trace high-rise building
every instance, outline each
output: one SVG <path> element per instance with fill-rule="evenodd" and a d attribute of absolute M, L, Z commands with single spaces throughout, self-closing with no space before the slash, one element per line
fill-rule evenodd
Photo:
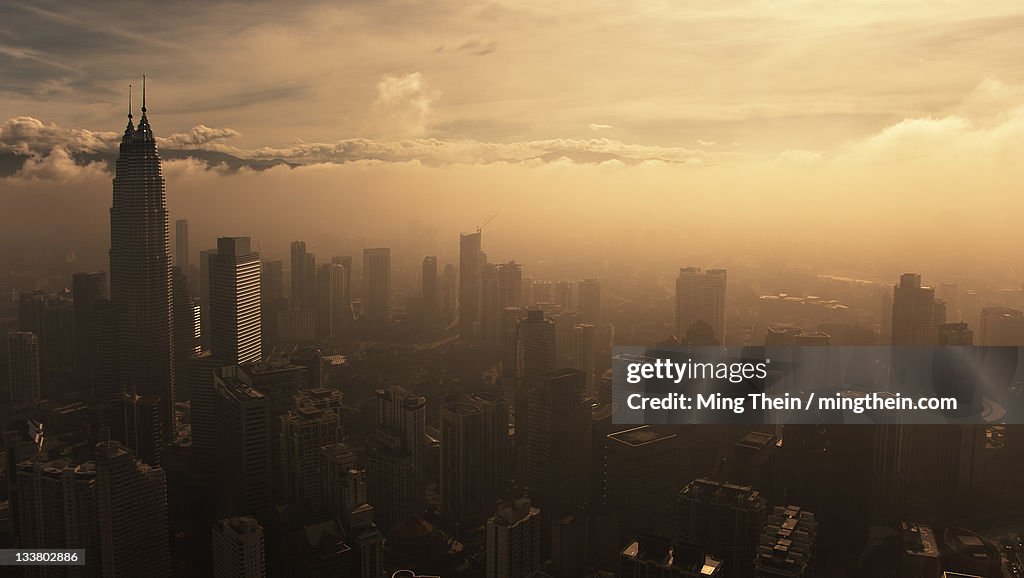
<path fill-rule="evenodd" d="M 987 346 L 1024 346 L 1024 312 L 1019 310 L 1005 307 L 986 307 L 981 309 L 980 338 L 980 344 Z"/>
<path fill-rule="evenodd" d="M 239 366 L 225 366 L 214 371 L 216 429 L 217 439 L 216 451 L 217 457 L 216 476 L 218 515 L 228 516 L 247 515 L 269 520 L 272 506 L 271 411 L 269 398 L 239 377 Z"/>
<path fill-rule="evenodd" d="M 379 524 L 384 531 L 389 531 L 402 522 L 422 513 L 424 495 L 421 476 L 426 422 L 425 413 L 426 402 L 423 397 L 411 395 L 399 386 L 377 390 L 377 430 L 367 444 L 367 466 L 368 502 L 374 506 Z"/>
<path fill-rule="evenodd" d="M 586 397 L 585 375 L 577 370 L 565 368 L 548 372 L 542 376 L 540 383 L 529 391 L 526 460 L 526 486 L 530 495 L 553 520 L 587 503 L 589 498 L 590 480 L 591 407 Z"/>
<path fill-rule="evenodd" d="M 494 310 L 487 313 L 493 321 L 492 343 L 499 346 L 504 342 L 508 333 L 515 331 L 516 326 L 507 324 L 509 320 L 504 313 L 508 308 L 520 308 L 526 305 L 522 298 L 523 287 L 521 266 L 513 261 L 496 266 L 494 270 Z M 480 317 L 484 317 L 483 310 Z"/>
<path fill-rule="evenodd" d="M 439 284 L 437 258 L 433 256 L 428 256 L 424 258 L 422 265 L 421 295 L 422 299 L 422 319 L 424 327 L 433 327 L 439 319 L 438 310 L 440 306 Z"/>
<path fill-rule="evenodd" d="M 920 274 L 907 273 L 901 275 L 899 284 L 894 287 L 892 315 L 892 343 L 893 347 L 932 345 L 936 343 L 936 327 L 939 323 L 936 319 L 936 302 L 933 288 L 922 286 Z"/>
<path fill-rule="evenodd" d="M 281 417 L 281 452 L 284 471 L 285 495 L 290 503 L 305 504 L 315 511 L 322 507 L 319 469 L 320 447 L 338 442 L 339 420 L 334 411 L 310 406 L 303 406 L 289 411 L 286 415 Z"/>
<path fill-rule="evenodd" d="M 266 576 L 264 530 L 256 519 L 250 516 L 240 516 L 218 520 L 212 527 L 212 543 L 214 567 L 213 578 L 258 578 Z"/>
<path fill-rule="evenodd" d="M 372 325 L 383 326 L 391 321 L 391 281 L 390 248 L 366 248 L 363 254 L 363 291 L 362 302 L 364 318 Z"/>
<path fill-rule="evenodd" d="M 174 264 L 178 267 L 186 274 L 188 274 L 190 264 L 189 253 L 189 224 L 187 219 L 180 219 L 175 221 L 175 243 Z"/>
<path fill-rule="evenodd" d="M 7 334 L 9 388 L 11 402 L 39 402 L 41 393 L 40 384 L 39 349 L 38 337 L 33 333 L 22 331 L 14 331 Z"/>
<path fill-rule="evenodd" d="M 745 578 L 754 576 L 754 567 L 760 535 L 764 527 L 766 512 L 766 499 L 757 491 L 748 486 L 742 486 L 699 478 L 685 486 L 677 497 L 675 516 L 675 538 L 680 541 L 695 545 L 723 560 L 725 564 L 726 576 L 733 578 Z"/>
<path fill-rule="evenodd" d="M 226 365 L 262 360 L 261 336 L 260 260 L 259 254 L 252 251 L 249 237 L 223 237 L 218 239 L 217 255 L 210 259 L 210 318 L 212 354 Z"/>
<path fill-rule="evenodd" d="M 159 398 L 152 396 L 140 396 L 125 392 L 117 399 L 108 401 L 107 405 L 112 439 L 123 440 L 124 446 L 134 452 L 137 459 L 146 464 L 158 467 L 161 463 L 164 441 L 162 429 Z"/>
<path fill-rule="evenodd" d="M 676 283 L 676 322 L 675 326 L 677 337 L 681 342 L 691 342 L 697 345 L 725 345 L 725 300 L 727 281 L 727 272 L 723 269 L 711 269 L 704 271 L 696 267 L 681 268 Z"/>
<path fill-rule="evenodd" d="M 592 324 L 596 326 L 601 324 L 601 287 L 599 279 L 585 279 L 577 282 L 577 309 L 580 313 L 582 322 Z"/>
<path fill-rule="evenodd" d="M 475 327 L 478 320 L 480 301 L 480 273 L 482 264 L 481 253 L 481 233 L 478 229 L 475 233 L 460 234 L 459 288 L 458 295 L 459 339 L 468 340 L 475 337 Z"/>
<path fill-rule="evenodd" d="M 75 576 L 100 576 L 100 549 L 98 540 L 96 471 L 94 462 L 76 464 L 65 458 L 49 461 L 40 456 L 17 464 L 16 481 L 18 499 L 14 501 L 19 548 L 48 549 L 61 548 L 84 549 L 89 566 L 76 568 L 66 574 L 52 574 Z"/>
<path fill-rule="evenodd" d="M 161 418 L 169 440 L 173 422 L 174 385 L 172 283 L 168 215 L 165 196 L 165 185 L 155 137 L 148 121 L 144 86 L 142 115 L 137 128 L 133 126 L 131 112 L 120 144 L 113 182 L 113 202 L 110 210 L 111 242 L 109 257 L 111 299 L 117 311 L 119 357 L 121 364 L 119 375 L 125 391 L 159 397 L 162 405 Z"/>
<path fill-rule="evenodd" d="M 586 387 L 588 394 L 592 397 L 596 397 L 595 382 L 595 361 L 596 339 L 596 329 L 593 324 L 585 323 L 574 327 L 574 340 L 572 368 L 582 371 L 586 376 Z"/>
<path fill-rule="evenodd" d="M 541 512 L 539 508 L 532 505 L 529 498 L 523 498 L 510 505 L 502 507 L 487 522 L 487 535 L 486 574 L 487 578 L 515 578 L 532 575 L 540 569 L 541 561 Z"/>
<path fill-rule="evenodd" d="M 98 515 L 102 570 L 103 576 L 141 576 L 162 577 L 170 575 L 170 559 L 165 476 L 163 470 L 137 461 L 134 454 L 115 441 L 106 441 L 98 444 L 96 454 L 97 511 Z"/>
<path fill-rule="evenodd" d="M 814 547 L 816 535 L 816 521 L 813 514 L 795 506 L 776 506 L 767 517 L 767 523 L 761 536 L 755 564 L 755 578 L 809 578 L 814 576 Z"/>
<path fill-rule="evenodd" d="M 92 371 L 92 385 L 93 393 L 97 401 L 107 401 L 119 398 L 122 392 L 122 385 L 119 375 L 119 352 L 117 340 L 117 318 L 116 311 L 112 303 L 107 298 L 95 302 L 95 309 L 92 319 L 92 352 L 95 356 Z"/>
<path fill-rule="evenodd" d="M 486 417 L 480 406 L 466 401 L 442 405 L 440 412 L 440 479 L 441 513 L 449 521 L 464 527 L 483 520 L 493 509 L 497 496 L 493 492 L 494 488 L 485 486 L 485 478 L 491 472 L 485 471 L 484 462 L 491 457 L 485 454 L 489 440 L 485 437 Z"/>
<path fill-rule="evenodd" d="M 454 265 L 450 264 L 445 264 L 441 280 L 441 311 L 447 319 L 456 312 L 458 305 L 458 272 Z"/>
<path fill-rule="evenodd" d="M 315 288 L 315 255 L 306 252 L 306 243 L 302 241 L 295 241 L 291 243 L 290 279 L 291 291 L 290 300 L 292 309 L 312 309 L 316 307 Z"/>
<path fill-rule="evenodd" d="M 74 347 L 75 343 L 74 322 L 74 307 L 68 291 L 64 290 L 56 293 L 48 293 L 41 291 L 21 294 L 19 298 L 19 330 L 34 333 L 37 337 L 39 345 L 39 361 L 41 381 L 41 395 L 45 398 L 52 398 L 60 395 L 58 387 L 74 368 Z"/>
<path fill-rule="evenodd" d="M 72 286 L 74 325 L 74 363 L 76 375 L 85 388 L 92 389 L 95 382 L 93 373 L 96 361 L 94 346 L 96 305 L 99 301 L 106 298 L 107 288 L 106 271 L 73 274 Z"/>
<path fill-rule="evenodd" d="M 466 402 L 475 406 L 481 411 L 483 424 L 480 443 L 483 447 L 481 456 L 476 466 L 481 472 L 481 499 L 491 511 L 508 486 L 510 473 L 509 463 L 511 458 L 509 432 L 509 409 L 506 399 L 500 395 L 488 392 L 481 392 L 467 395 Z"/>
<path fill-rule="evenodd" d="M 559 281 L 554 286 L 554 302 L 564 311 L 573 309 L 572 288 L 572 283 L 568 281 Z"/>
<path fill-rule="evenodd" d="M 632 535 L 647 531 L 669 532 L 670 510 L 665 505 L 671 503 L 679 487 L 675 477 L 677 453 L 675 434 L 661 432 L 648 426 L 641 426 L 609 434 L 605 443 L 606 460 L 605 465 L 606 500 L 609 508 L 619 513 L 621 529 L 624 534 Z"/>
<path fill-rule="evenodd" d="M 180 267 L 174 266 L 173 271 L 174 344 L 176 373 L 176 387 L 178 398 L 182 400 L 190 399 L 191 392 L 187 368 L 188 360 L 201 352 L 200 341 L 200 309 L 193 299 L 188 284 L 188 280 Z"/>
<path fill-rule="evenodd" d="M 346 280 L 346 271 L 344 265 L 332 262 L 321 265 L 317 273 L 317 294 L 318 298 L 317 313 L 317 336 L 321 339 L 330 339 L 339 335 L 344 322 L 343 318 L 346 309 L 347 291 L 345 284 Z"/>
<path fill-rule="evenodd" d="M 516 379 L 512 393 L 514 418 L 516 437 L 516 462 L 518 466 L 517 477 L 522 478 L 525 474 L 526 458 L 529 430 L 529 391 L 540 384 L 547 373 L 555 369 L 555 325 L 553 321 L 545 318 L 543 310 L 539 308 L 528 308 L 525 317 L 519 319 L 517 330 L 517 350 Z"/>
<path fill-rule="evenodd" d="M 366 487 L 365 470 L 358 470 L 355 453 L 345 443 L 338 442 L 323 446 L 320 450 L 319 463 L 321 499 L 324 511 L 332 516 L 348 517 L 357 506 L 366 502 Z"/>
<path fill-rule="evenodd" d="M 261 268 L 261 345 L 263 350 L 270 351 L 280 341 L 277 329 L 279 313 L 288 311 L 288 301 L 284 291 L 284 283 L 283 262 L 279 260 L 263 260 Z"/>

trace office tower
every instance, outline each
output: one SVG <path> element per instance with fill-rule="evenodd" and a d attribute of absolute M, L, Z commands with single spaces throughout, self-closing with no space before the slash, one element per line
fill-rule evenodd
<path fill-rule="evenodd" d="M 315 255 L 307 253 L 305 241 L 293 241 L 291 245 L 290 277 L 291 291 L 290 300 L 292 309 L 312 309 L 316 307 L 315 266 Z"/>
<path fill-rule="evenodd" d="M 506 307 L 501 314 L 501 320 L 502 332 L 500 345 L 501 353 L 501 376 L 504 384 L 514 385 L 518 363 L 518 329 L 519 321 L 525 317 L 526 313 L 525 308 L 517 307 Z"/>
<path fill-rule="evenodd" d="M 377 416 L 377 428 L 373 437 L 367 441 L 367 464 L 368 502 L 374 506 L 379 526 L 386 532 L 412 517 L 422 514 L 424 498 L 421 475 L 425 430 L 425 398 L 411 395 L 400 387 L 390 387 L 376 391 L 378 411 Z"/>
<path fill-rule="evenodd" d="M 437 258 L 433 256 L 428 256 L 424 258 L 422 265 L 421 295 L 422 299 L 422 322 L 425 327 L 434 327 L 439 319 L 438 310 L 440 303 L 438 270 L 437 265 Z"/>
<path fill-rule="evenodd" d="M 941 346 L 968 346 L 974 344 L 974 332 L 970 329 L 966 323 L 944 323 L 937 326 L 937 344 Z"/>
<path fill-rule="evenodd" d="M 503 494 L 508 484 L 510 473 L 509 462 L 511 458 L 509 432 L 509 409 L 506 399 L 498 394 L 487 392 L 481 392 L 467 395 L 466 402 L 475 406 L 481 411 L 483 420 L 481 437 L 482 455 L 476 466 L 481 472 L 481 499 L 490 511 L 494 505 Z"/>
<path fill-rule="evenodd" d="M 559 281 L 554 286 L 553 294 L 555 303 L 564 311 L 573 309 L 572 288 L 572 283 L 568 281 Z"/>
<path fill-rule="evenodd" d="M 333 256 L 332 263 L 341 265 L 343 267 L 342 294 L 341 306 L 337 312 L 338 316 L 337 321 L 338 326 L 344 329 L 350 327 L 353 320 L 352 303 L 352 288 L 351 281 L 353 270 L 353 258 L 350 256 Z"/>
<path fill-rule="evenodd" d="M 493 345 L 499 341 L 498 302 L 498 291 L 497 266 L 483 261 L 480 267 L 479 283 L 480 283 L 478 320 L 476 332 L 478 339 Z"/>
<path fill-rule="evenodd" d="M 680 342 L 688 342 L 698 345 L 725 345 L 725 298 L 727 282 L 727 272 L 723 269 L 711 269 L 702 272 L 700 268 L 694 267 L 681 268 L 676 283 L 676 335 Z"/>
<path fill-rule="evenodd" d="M 174 384 L 172 287 L 168 215 L 160 160 L 155 139 L 147 117 L 144 88 L 142 114 L 137 128 L 133 126 L 131 114 L 120 144 L 113 183 L 113 202 L 110 210 L 111 244 L 109 256 L 111 300 L 117 310 L 119 358 L 121 362 L 119 377 L 125 390 L 141 395 L 154 395 L 162 400 L 161 420 L 166 434 L 165 439 L 169 439 L 173 423 Z"/>
<path fill-rule="evenodd" d="M 649 577 L 670 578 L 720 578 L 726 576 L 722 560 L 691 545 L 672 541 L 667 537 L 654 534 L 642 534 L 628 542 L 619 554 L 619 578 L 645 578 Z"/>
<path fill-rule="evenodd" d="M 574 353 L 571 367 L 583 372 L 586 377 L 586 389 L 589 396 L 594 397 L 596 393 L 594 385 L 596 337 L 596 330 L 594 325 L 589 323 L 578 325 L 574 329 Z"/>
<path fill-rule="evenodd" d="M 580 323 L 581 315 L 576 311 L 563 311 L 551 316 L 555 326 L 555 367 L 573 367 L 575 362 L 577 353 L 576 348 L 576 328 Z"/>
<path fill-rule="evenodd" d="M 38 338 L 41 393 L 43 398 L 57 397 L 60 393 L 56 389 L 74 368 L 74 347 L 75 343 L 74 322 L 74 306 L 69 294 L 65 291 L 51 294 L 42 291 L 20 294 L 19 299 L 19 330 L 34 333 Z"/>
<path fill-rule="evenodd" d="M 519 320 L 517 330 L 517 360 L 516 381 L 512 393 L 514 418 L 516 437 L 516 461 L 518 465 L 517 478 L 522 479 L 526 474 L 526 448 L 529 442 L 529 392 L 541 383 L 544 375 L 555 369 L 555 325 L 552 320 L 544 318 L 543 310 L 536 308 L 528 308 L 525 317 Z"/>
<path fill-rule="evenodd" d="M 279 260 L 264 260 L 261 267 L 261 350 L 270 351 L 280 342 L 278 331 L 278 315 L 288 310 L 288 300 L 285 293 L 283 261 Z"/>
<path fill-rule="evenodd" d="M 365 470 L 355 469 L 355 454 L 341 442 L 322 447 L 320 454 L 321 490 L 323 497 L 324 510 L 327 514 L 340 520 L 347 537 L 347 542 L 353 549 L 352 571 L 354 576 L 378 577 L 382 574 L 383 554 L 383 536 L 374 523 L 374 509 L 367 501 L 367 483 Z"/>
<path fill-rule="evenodd" d="M 73 275 L 72 284 L 74 327 L 74 361 L 75 373 L 85 388 L 92 389 L 95 382 L 93 373 L 96 361 L 94 348 L 96 305 L 99 301 L 106 298 L 107 287 L 106 272 L 100 271 L 89 273 L 77 273 Z"/>
<path fill-rule="evenodd" d="M 188 285 L 188 281 L 181 268 L 175 265 L 172 279 L 174 318 L 174 333 L 173 338 L 176 373 L 176 387 L 178 398 L 182 400 L 190 399 L 191 393 L 187 367 L 189 358 L 201 352 L 200 341 L 200 309 L 193 299 Z"/>
<path fill-rule="evenodd" d="M 217 253 L 217 249 L 207 249 L 200 252 L 200 259 L 198 289 L 199 303 L 201 311 L 200 320 L 201 332 L 201 345 L 204 349 L 210 347 L 210 262 Z"/>
<path fill-rule="evenodd" d="M 122 392 L 122 387 L 119 375 L 119 352 L 117 340 L 118 319 L 115 308 L 109 300 L 104 299 L 96 302 L 92 325 L 92 352 L 94 356 L 92 372 L 92 384 L 93 392 L 97 401 L 107 401 L 119 398 Z"/>
<path fill-rule="evenodd" d="M 1005 307 L 986 307 L 981 310 L 980 336 L 980 344 L 987 346 L 1024 346 L 1024 312 L 1019 310 Z"/>
<path fill-rule="evenodd" d="M 486 530 L 487 534 L 486 573 L 487 578 L 515 578 L 532 575 L 540 569 L 541 561 L 541 512 L 539 508 L 532 505 L 529 498 L 521 498 L 512 504 L 499 508 L 496 514 L 488 520 Z"/>
<path fill-rule="evenodd" d="M 458 296 L 459 338 L 465 340 L 473 339 L 475 335 L 475 327 L 478 320 L 480 301 L 480 274 L 482 265 L 481 252 L 481 234 L 479 230 L 474 233 L 460 235 L 459 287 Z"/>
<path fill-rule="evenodd" d="M 180 268 L 183 273 L 188 274 L 190 262 L 189 255 L 189 231 L 188 220 L 184 219 L 180 219 L 175 221 L 175 242 L 174 265 Z"/>
<path fill-rule="evenodd" d="M 494 334 L 492 343 L 500 345 L 504 342 L 506 333 L 515 330 L 515 325 L 506 325 L 504 311 L 508 308 L 519 308 L 525 306 L 522 296 L 522 273 L 521 266 L 513 261 L 496 266 L 494 271 L 495 277 L 495 298 L 493 315 Z"/>
<path fill-rule="evenodd" d="M 601 287 L 599 279 L 585 279 L 577 283 L 577 309 L 581 315 L 581 321 L 595 325 L 600 325 L 601 321 Z"/>
<path fill-rule="evenodd" d="M 458 272 L 454 265 L 450 264 L 446 264 L 443 271 L 441 282 L 441 309 L 446 319 L 451 317 L 456 312 L 458 301 Z"/>
<path fill-rule="evenodd" d="M 391 321 L 391 285 L 390 248 L 369 248 L 364 250 L 363 257 L 363 316 L 371 325 L 383 326 Z"/>
<path fill-rule="evenodd" d="M 217 254 L 210 259 L 210 309 L 211 351 L 214 357 L 226 365 L 262 360 L 261 335 L 260 261 L 258 253 L 252 252 L 249 237 L 220 237 L 218 241 Z"/>
<path fill-rule="evenodd" d="M 165 476 L 162 468 L 150 466 L 136 460 L 134 454 L 115 441 L 105 441 L 96 446 L 97 507 L 103 576 L 147 576 L 158 577 L 170 575 L 170 559 Z"/>
<path fill-rule="evenodd" d="M 911 346 L 932 345 L 936 344 L 936 304 L 933 287 L 922 287 L 920 274 L 908 273 L 901 275 L 899 284 L 894 287 L 892 315 L 892 346 Z"/>
<path fill-rule="evenodd" d="M 531 300 L 525 304 L 531 306 L 541 304 L 554 304 L 554 287 L 551 281 L 541 280 L 534 280 L 532 284 Z"/>
<path fill-rule="evenodd" d="M 338 416 L 330 409 L 321 409 L 311 406 L 303 406 L 289 412 L 281 418 L 281 452 L 284 471 L 285 495 L 289 503 L 304 504 L 316 511 L 321 508 L 320 476 L 318 472 L 320 448 L 338 441 Z"/>
<path fill-rule="evenodd" d="M 809 578 L 814 576 L 814 546 L 816 535 L 816 521 L 814 515 L 796 506 L 775 506 L 773 510 L 767 517 L 767 523 L 761 536 L 755 564 L 755 578 Z"/>
<path fill-rule="evenodd" d="M 944 301 L 946 305 L 946 315 L 947 321 L 954 322 L 963 320 L 960 304 L 960 292 L 957 282 L 940 282 L 936 288 L 935 295 L 936 299 Z"/>
<path fill-rule="evenodd" d="M 317 320 L 316 311 L 311 309 L 278 311 L 277 318 L 277 330 L 278 344 L 291 343 L 310 344 L 315 342 L 316 336 L 316 324 Z"/>
<path fill-rule="evenodd" d="M 321 502 L 324 511 L 332 516 L 348 517 L 356 507 L 366 502 L 366 487 L 365 470 L 358 470 L 355 453 L 345 443 L 337 442 L 320 447 L 319 463 Z"/>
<path fill-rule="evenodd" d="M 16 331 L 7 333 L 9 389 L 11 402 L 22 402 L 37 403 L 40 399 L 41 392 L 40 383 L 39 349 L 38 338 L 34 333 L 22 331 Z"/>
<path fill-rule="evenodd" d="M 216 471 L 217 458 L 216 419 L 216 391 L 214 385 L 214 370 L 226 365 L 208 351 L 204 351 L 189 358 L 187 365 L 188 379 L 190 390 L 191 443 L 191 467 L 194 473 L 201 476 L 213 476 Z"/>
<path fill-rule="evenodd" d="M 548 372 L 542 376 L 540 383 L 529 391 L 526 460 L 526 486 L 531 496 L 552 520 L 567 514 L 586 503 L 589 498 L 590 478 L 591 409 L 585 392 L 585 375 L 579 371 L 566 368 Z"/>
<path fill-rule="evenodd" d="M 456 527 L 467 527 L 487 515 L 492 508 L 484 506 L 482 478 L 484 473 L 481 467 L 483 458 L 484 442 L 483 437 L 484 415 L 480 408 L 470 403 L 445 403 L 440 410 L 439 426 L 440 438 L 440 478 L 441 514 Z"/>
<path fill-rule="evenodd" d="M 162 431 L 160 408 L 160 400 L 155 396 L 140 396 L 130 393 L 123 393 L 119 398 L 107 402 L 108 419 L 110 424 L 110 434 L 112 439 L 123 440 L 123 445 L 134 453 L 137 459 L 150 466 L 161 466 L 162 453 L 164 442 Z"/>
<path fill-rule="evenodd" d="M 218 515 L 225 516 L 247 515 L 269 520 L 272 506 L 271 411 L 269 398 L 239 377 L 239 366 L 225 366 L 214 371 L 216 431 L 216 453 L 217 457 L 216 478 Z"/>
<path fill-rule="evenodd" d="M 213 578 L 258 578 L 266 576 L 264 531 L 257 520 L 251 516 L 240 516 L 218 520 L 212 527 L 212 544 L 214 567 Z"/>
<path fill-rule="evenodd" d="M 671 510 L 665 505 L 671 503 L 678 490 L 676 435 L 658 431 L 647 425 L 615 432 L 608 435 L 605 444 L 606 459 L 604 475 L 606 486 L 606 502 L 609 509 L 619 512 L 622 534 L 633 535 L 646 531 L 669 532 Z"/>
<path fill-rule="evenodd" d="M 344 266 L 339 263 L 325 263 L 318 268 L 317 275 L 317 338 L 322 339 L 330 339 L 340 335 L 347 296 L 345 285 L 346 272 Z"/>
<path fill-rule="evenodd" d="M 748 486 L 742 486 L 703 479 L 697 479 L 686 485 L 677 497 L 675 516 L 675 538 L 680 541 L 693 544 L 724 560 L 726 575 L 732 578 L 754 576 L 754 562 L 766 514 L 766 499 L 757 491 Z"/>
<path fill-rule="evenodd" d="M 89 462 L 77 464 L 66 458 L 48 461 L 41 455 L 18 464 L 16 473 L 17 499 L 14 503 L 19 548 L 52 549 L 59 548 L 84 549 L 89 566 L 67 568 L 67 573 L 55 572 L 52 575 L 84 576 L 99 576 L 101 567 L 99 543 L 97 533 L 97 500 L 95 463 Z"/>

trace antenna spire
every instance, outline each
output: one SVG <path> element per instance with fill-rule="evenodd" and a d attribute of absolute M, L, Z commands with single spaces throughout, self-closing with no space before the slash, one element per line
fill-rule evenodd
<path fill-rule="evenodd" d="M 146 76 L 147 75 L 143 74 L 142 100 L 142 107 L 141 109 L 144 117 L 147 110 L 146 107 Z"/>
<path fill-rule="evenodd" d="M 133 117 L 132 112 L 132 84 L 129 84 L 129 99 L 128 118 L 130 121 Z"/>

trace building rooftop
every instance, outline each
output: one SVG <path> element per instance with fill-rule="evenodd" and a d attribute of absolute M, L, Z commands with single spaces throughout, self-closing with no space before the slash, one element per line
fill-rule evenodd
<path fill-rule="evenodd" d="M 647 425 L 634 428 L 613 433 L 608 435 L 608 439 L 626 445 L 635 447 L 650 444 L 658 441 L 675 438 L 675 434 L 664 433 L 656 430 Z"/>

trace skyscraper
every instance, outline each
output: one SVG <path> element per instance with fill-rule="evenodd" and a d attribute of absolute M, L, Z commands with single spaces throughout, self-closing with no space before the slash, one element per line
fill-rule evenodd
<path fill-rule="evenodd" d="M 1019 310 L 1005 307 L 984 307 L 981 312 L 980 335 L 980 344 L 987 346 L 1024 346 L 1024 312 Z"/>
<path fill-rule="evenodd" d="M 742 486 L 703 479 L 698 479 L 685 486 L 676 499 L 675 539 L 695 545 L 725 561 L 726 576 L 733 578 L 750 577 L 754 575 L 754 564 L 759 542 L 759 536 L 764 527 L 766 512 L 766 499 L 757 491 L 748 486 Z"/>
<path fill-rule="evenodd" d="M 382 326 L 390 322 L 391 318 L 391 285 L 390 248 L 366 248 L 363 254 L 363 316 L 371 325 Z"/>
<path fill-rule="evenodd" d="M 242 516 L 218 520 L 214 525 L 212 530 L 214 570 L 214 578 L 260 578 L 266 576 L 265 559 L 265 545 L 263 529 L 255 518 L 248 516 Z"/>
<path fill-rule="evenodd" d="M 293 241 L 291 245 L 290 277 L 291 289 L 291 309 L 310 309 L 315 308 L 315 255 L 306 252 L 306 243 L 302 241 Z"/>
<path fill-rule="evenodd" d="M 9 386 L 11 402 L 39 402 L 41 393 L 40 388 L 39 347 L 37 335 L 30 332 L 17 331 L 7 333 Z"/>
<path fill-rule="evenodd" d="M 219 368 L 214 372 L 217 455 L 216 478 L 218 515 L 230 516 L 245 514 L 269 520 L 272 506 L 271 413 L 269 398 L 238 376 L 240 369 L 235 365 Z"/>
<path fill-rule="evenodd" d="M 149 466 L 136 460 L 134 454 L 115 441 L 106 441 L 98 444 L 96 451 L 97 508 L 99 520 L 99 538 L 103 576 L 138 576 L 161 577 L 170 576 L 170 559 L 165 476 L 162 468 Z"/>
<path fill-rule="evenodd" d="M 600 325 L 601 321 L 601 287 L 599 279 L 590 279 L 580 280 L 577 285 L 578 310 L 581 315 L 581 321 L 595 325 Z"/>
<path fill-rule="evenodd" d="M 426 400 L 422 397 L 411 395 L 399 386 L 377 390 L 377 430 L 367 444 L 367 462 L 368 500 L 375 508 L 379 524 L 384 531 L 388 531 L 412 516 L 419 515 L 423 509 L 423 493 L 421 473 L 426 420 L 425 413 Z"/>
<path fill-rule="evenodd" d="M 795 506 L 776 506 L 767 518 L 767 523 L 761 538 L 755 565 L 757 578 L 808 578 L 814 575 L 813 554 L 817 524 L 813 514 Z"/>
<path fill-rule="evenodd" d="M 432 327 L 438 322 L 438 309 L 440 305 L 440 301 L 438 283 L 439 283 L 437 263 L 437 258 L 433 256 L 428 256 L 424 258 L 422 266 L 422 318 L 424 327 Z"/>
<path fill-rule="evenodd" d="M 187 219 L 180 219 L 175 222 L 175 244 L 174 265 L 178 266 L 187 276 L 189 270 L 190 263 L 189 254 L 189 224 Z"/>
<path fill-rule="evenodd" d="M 346 271 L 342 264 L 333 262 L 321 265 L 317 272 L 317 336 L 321 339 L 329 339 L 339 335 L 342 326 L 347 292 L 345 286 Z"/>
<path fill-rule="evenodd" d="M 218 239 L 217 255 L 211 257 L 210 268 L 210 312 L 211 348 L 213 356 L 226 365 L 262 360 L 261 337 L 260 261 L 259 254 L 252 251 L 249 237 L 223 237 Z"/>
<path fill-rule="evenodd" d="M 532 505 L 529 498 L 521 498 L 513 504 L 501 508 L 487 522 L 487 537 L 486 574 L 487 578 L 514 578 L 532 575 L 540 569 L 541 557 L 541 512 L 539 508 Z"/>
<path fill-rule="evenodd" d="M 179 399 L 190 399 L 190 391 L 187 367 L 189 358 L 202 352 L 199 344 L 200 332 L 200 309 L 192 297 L 185 274 L 179 266 L 174 266 L 173 271 L 174 345 L 176 373 L 177 377 L 176 382 Z"/>
<path fill-rule="evenodd" d="M 711 269 L 703 272 L 697 267 L 680 268 L 676 284 L 676 335 L 680 342 L 693 341 L 698 345 L 725 345 L 725 299 L 727 279 L 727 272 L 723 269 Z"/>
<path fill-rule="evenodd" d="M 321 447 L 335 443 L 339 432 L 337 415 L 330 409 L 321 409 L 309 405 L 296 408 L 281 418 L 281 444 L 285 483 L 285 497 L 292 503 L 305 504 L 314 510 L 320 509 L 322 496 L 320 485 L 321 479 L 318 472 Z"/>
<path fill-rule="evenodd" d="M 676 480 L 677 442 L 675 434 L 664 433 L 645 425 L 612 433 L 606 436 L 606 455 L 605 472 L 607 503 L 610 509 L 619 513 L 622 532 L 626 534 L 636 534 L 646 531 L 667 532 L 671 509 L 665 507 L 678 491 L 679 485 Z"/>
<path fill-rule="evenodd" d="M 565 368 L 548 372 L 542 376 L 540 383 L 529 390 L 526 460 L 526 486 L 530 494 L 551 519 L 565 515 L 588 502 L 590 490 L 590 477 L 591 409 L 585 392 L 585 376 L 581 371 Z"/>
<path fill-rule="evenodd" d="M 468 525 L 488 514 L 491 508 L 483 509 L 481 478 L 483 474 L 480 463 L 483 457 L 483 433 L 484 415 L 478 406 L 468 403 L 445 403 L 440 410 L 439 426 L 440 438 L 440 478 L 441 514 L 453 524 Z"/>
<path fill-rule="evenodd" d="M 936 304 L 934 288 L 922 286 L 920 274 L 906 273 L 900 276 L 899 284 L 894 287 L 892 313 L 892 343 L 893 347 L 932 345 L 936 344 L 937 336 L 936 327 L 941 322 L 936 320 Z"/>
<path fill-rule="evenodd" d="M 475 332 L 475 326 L 478 321 L 480 290 L 481 248 L 481 232 L 477 231 L 473 233 L 460 235 L 459 290 L 458 294 L 459 326 L 459 338 L 465 340 L 473 339 Z"/>
<path fill-rule="evenodd" d="M 96 360 L 94 349 L 96 304 L 102 299 L 106 299 L 107 285 L 107 277 L 104 271 L 87 273 L 77 273 L 73 275 L 72 284 L 74 327 L 74 361 L 76 375 L 86 389 L 94 388 L 94 378 L 93 373 Z"/>
<path fill-rule="evenodd" d="M 133 126 L 131 112 L 120 144 L 113 183 L 113 202 L 110 210 L 111 242 L 109 257 L 111 299 L 117 311 L 119 357 L 121 361 L 120 380 L 124 391 L 160 397 L 161 417 L 167 440 L 170 436 L 173 419 L 174 386 L 172 284 L 168 216 L 165 197 L 165 185 L 155 138 L 148 120 L 144 83 L 142 115 L 137 128 Z"/>

